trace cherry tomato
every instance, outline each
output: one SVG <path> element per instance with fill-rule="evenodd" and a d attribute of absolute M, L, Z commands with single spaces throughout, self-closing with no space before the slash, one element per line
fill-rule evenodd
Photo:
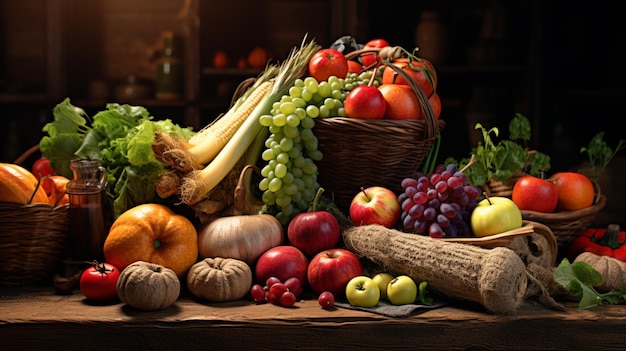
<path fill-rule="evenodd" d="M 34 174 L 37 179 L 39 179 L 48 175 L 52 175 L 55 174 L 55 170 L 51 167 L 50 162 L 47 158 L 42 157 L 37 160 L 33 163 L 32 169 L 32 173 Z"/>
<path fill-rule="evenodd" d="M 101 263 L 94 261 L 92 266 L 88 268 L 82 273 L 79 284 L 80 290 L 87 299 L 94 301 L 103 301 L 110 300 L 118 296 L 117 294 L 116 285 L 121 271 L 116 267 L 107 263 Z"/>
<path fill-rule="evenodd" d="M 335 298 L 334 300 L 334 295 L 329 291 L 323 291 L 318 297 L 318 301 L 319 305 L 326 309 L 331 308 L 334 306 Z"/>

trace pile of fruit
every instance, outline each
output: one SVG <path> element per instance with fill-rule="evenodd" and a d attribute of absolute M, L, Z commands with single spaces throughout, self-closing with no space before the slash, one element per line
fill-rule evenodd
<path fill-rule="evenodd" d="M 472 164 L 446 163 L 429 171 L 410 173 L 397 181 L 404 191 L 400 195 L 382 186 L 368 186 L 355 193 L 348 213 L 337 213 L 330 200 L 323 197 L 323 184 L 319 184 L 317 162 L 323 158 L 315 134 L 316 119 L 342 117 L 365 119 L 424 119 L 419 101 L 411 87 L 388 66 L 395 65 L 419 85 L 436 117 L 441 113 L 436 71 L 430 62 L 379 38 L 363 45 L 349 47 L 339 42 L 325 49 L 312 41 L 294 49 L 282 64 L 267 64 L 266 69 L 225 114 L 195 134 L 176 125 L 154 130 L 149 161 L 158 160 L 159 167 L 141 168 L 129 159 L 102 160 L 109 171 L 140 172 L 144 179 L 151 179 L 160 198 L 175 198 L 176 206 L 153 201 L 139 205 L 117 201 L 119 211 L 105 241 L 101 258 L 81 274 L 80 289 L 87 298 L 95 300 L 119 298 L 129 305 L 145 310 L 164 309 L 176 302 L 182 284 L 196 297 L 213 302 L 231 301 L 246 298 L 258 303 L 292 306 L 307 292 L 315 295 L 323 308 L 333 307 L 335 299 L 345 299 L 354 306 L 371 307 L 386 299 L 393 305 L 431 303 L 427 281 L 417 281 L 402 272 L 371 272 L 365 270 L 359 257 L 342 245 L 342 231 L 348 227 L 379 226 L 398 232 L 435 238 L 452 237 L 489 236 L 520 228 L 522 224 L 522 209 L 570 210 L 592 205 L 594 191 L 587 176 L 571 172 L 554 174 L 554 182 L 528 176 L 517 182 L 513 197 L 486 197 L 465 173 Z M 54 123 L 66 126 L 76 119 L 66 117 L 76 110 L 69 107 L 65 118 L 59 115 L 47 130 L 55 130 Z M 129 115 L 130 126 L 151 118 Z M 123 195 L 133 198 L 137 187 L 123 188 Z M 80 143 L 72 145 L 75 151 L 90 140 L 81 135 Z M 57 156 L 51 169 L 61 169 L 63 162 Z M 178 213 L 181 207 L 192 210 L 194 216 Z M 116 154 L 131 156 L 131 152 L 117 150 Z M 124 185 L 117 183 L 112 190 L 120 191 Z M 129 139 L 128 148 L 140 142 Z M 546 193 L 550 201 L 537 199 Z M 44 157 L 52 151 L 42 147 Z M 0 201 L 12 201 L 1 196 Z"/>

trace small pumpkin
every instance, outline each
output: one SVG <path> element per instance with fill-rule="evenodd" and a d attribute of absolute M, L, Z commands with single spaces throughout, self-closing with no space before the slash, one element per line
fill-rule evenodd
<path fill-rule="evenodd" d="M 187 276 L 187 287 L 192 294 L 197 297 L 212 302 L 225 302 L 238 300 L 244 297 L 250 290 L 252 283 L 252 271 L 246 262 L 237 259 L 216 257 L 214 258 L 207 258 L 198 262 L 191 267 Z"/>
<path fill-rule="evenodd" d="M 174 304 L 180 295 L 180 282 L 176 273 L 170 269 L 158 264 L 142 261 L 138 261 L 129 265 L 121 272 L 116 285 L 116 290 L 121 301 L 135 308 L 147 311 L 151 311 L 164 309 Z"/>
<path fill-rule="evenodd" d="M 0 202 L 15 203 L 24 205 L 26 204 L 49 203 L 49 199 L 47 194 L 43 188 L 38 182 L 37 178 L 28 170 L 18 164 L 8 163 L 0 163 Z"/>
<path fill-rule="evenodd" d="M 252 197 L 245 185 L 248 171 L 256 167 L 249 164 L 243 168 L 235 191 L 233 215 L 218 218 L 202 226 L 198 232 L 198 248 L 200 258 L 221 257 L 239 259 L 252 266 L 264 251 L 283 243 L 284 238 L 282 225 L 275 216 L 268 214 L 250 214 L 252 211 L 248 205 L 249 198 Z"/>
<path fill-rule="evenodd" d="M 588 264 L 602 275 L 602 284 L 595 289 L 599 292 L 607 292 L 611 290 L 619 290 L 620 285 L 626 281 L 626 263 L 613 257 L 603 255 L 599 255 L 589 252 L 583 252 L 575 258 L 574 262 L 582 261 Z"/>
<path fill-rule="evenodd" d="M 197 232 L 190 220 L 179 214 L 174 213 L 171 209 L 163 205 L 150 203 L 134 207 L 121 214 L 114 222 L 104 243 L 103 250 L 105 260 L 122 270 L 130 264 L 136 261 L 146 261 L 162 265 L 174 271 L 180 279 L 185 276 L 188 270 L 198 260 Z"/>

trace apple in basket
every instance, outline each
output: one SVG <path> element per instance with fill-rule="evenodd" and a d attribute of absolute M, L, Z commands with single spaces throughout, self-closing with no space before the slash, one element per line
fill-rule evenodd
<path fill-rule="evenodd" d="M 482 237 L 497 234 L 522 227 L 522 215 L 521 211 L 513 201 L 506 197 L 495 196 L 485 198 L 479 202 L 472 212 L 470 218 L 470 223 L 472 231 L 475 236 Z"/>
<path fill-rule="evenodd" d="M 350 118 L 363 119 L 382 119 L 385 115 L 387 107 L 387 103 L 383 95 L 379 89 L 375 87 L 367 85 L 363 85 L 355 88 L 348 93 L 344 102 L 344 108 L 346 116 Z"/>
<path fill-rule="evenodd" d="M 354 225 L 358 226 L 372 224 L 378 224 L 390 228 L 394 228 L 399 219 L 401 212 L 401 207 L 396 195 L 393 191 L 381 186 L 373 186 L 366 188 L 361 188 L 361 191 L 355 195 L 349 207 L 349 216 Z"/>
<path fill-rule="evenodd" d="M 550 181 L 530 175 L 526 175 L 518 179 L 513 186 L 511 199 L 513 200 L 520 210 L 525 210 L 546 213 L 552 213 L 556 208 L 558 200 L 558 192 L 556 186 Z"/>

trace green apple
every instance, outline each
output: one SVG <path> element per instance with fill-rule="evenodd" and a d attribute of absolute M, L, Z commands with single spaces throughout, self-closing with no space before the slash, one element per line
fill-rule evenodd
<path fill-rule="evenodd" d="M 472 212 L 470 219 L 471 228 L 474 235 L 480 237 L 497 234 L 522 227 L 522 214 L 518 206 L 510 199 L 506 197 L 497 197 L 489 197 L 479 202 Z"/>
<path fill-rule="evenodd" d="M 414 280 L 410 277 L 405 275 L 400 275 L 391 280 L 388 284 L 387 288 L 387 292 L 388 298 L 391 303 L 395 305 L 400 305 L 414 303 L 417 297 L 418 289 L 417 285 Z"/>
<path fill-rule="evenodd" d="M 389 283 L 394 277 L 392 274 L 386 272 L 382 272 L 373 276 L 372 279 L 376 282 L 379 287 L 380 291 L 380 299 L 387 299 L 387 287 Z"/>
<path fill-rule="evenodd" d="M 373 307 L 377 305 L 380 299 L 380 290 L 377 283 L 371 278 L 366 276 L 361 275 L 352 278 L 346 285 L 346 298 L 351 305 L 359 307 Z"/>

